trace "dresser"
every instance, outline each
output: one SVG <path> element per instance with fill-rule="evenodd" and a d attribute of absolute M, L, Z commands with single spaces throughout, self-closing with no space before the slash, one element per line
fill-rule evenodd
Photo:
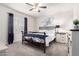
<path fill-rule="evenodd" d="M 71 29 L 72 33 L 72 56 L 79 56 L 79 29 Z"/>

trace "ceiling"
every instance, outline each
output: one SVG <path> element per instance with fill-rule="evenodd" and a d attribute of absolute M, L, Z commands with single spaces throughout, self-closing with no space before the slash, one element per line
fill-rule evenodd
<path fill-rule="evenodd" d="M 57 7 L 59 4 L 60 3 L 42 3 L 40 4 L 44 5 L 48 7 L 45 9 L 41 9 L 40 8 L 41 12 L 31 11 L 28 10 L 32 8 L 32 6 L 30 6 L 24 3 L 3 3 L 3 5 L 5 5 L 20 12 L 30 15 L 35 17 L 48 16 L 57 12 L 57 11 L 61 11 L 64 10 L 64 11 L 68 9 L 61 8 L 61 9 Z"/>

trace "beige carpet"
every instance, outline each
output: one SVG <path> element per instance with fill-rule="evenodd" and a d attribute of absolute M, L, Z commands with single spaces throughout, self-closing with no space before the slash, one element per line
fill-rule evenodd
<path fill-rule="evenodd" d="M 51 44 L 51 46 L 47 48 L 47 50 L 45 54 L 42 52 L 44 51 L 36 47 L 28 45 L 28 44 L 25 45 L 24 43 L 23 46 L 21 42 L 16 42 L 16 43 L 9 45 L 8 46 L 8 50 L 7 48 L 6 52 L 1 52 L 0 55 L 13 56 L 67 56 L 68 54 L 68 48 L 66 44 L 56 43 L 55 42 Z M 3 55 L 3 53 L 4 53 L 4 54 Z"/>

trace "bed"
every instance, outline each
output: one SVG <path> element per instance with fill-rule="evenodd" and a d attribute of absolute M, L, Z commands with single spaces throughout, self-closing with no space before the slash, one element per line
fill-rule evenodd
<path fill-rule="evenodd" d="M 42 46 L 44 50 L 44 53 L 46 53 L 46 47 L 49 46 L 49 43 L 55 39 L 55 30 L 51 30 L 51 31 L 43 30 L 38 32 L 31 32 L 30 30 L 28 33 L 26 33 L 22 31 L 22 45 L 24 41 L 26 41 L 29 42 L 30 44 L 35 44 L 35 45 L 38 45 L 39 47 Z M 39 46 L 39 45 L 41 45 Z"/>
<path fill-rule="evenodd" d="M 33 45 L 39 45 L 40 44 L 40 46 L 39 47 L 42 46 L 44 48 L 44 53 L 46 53 L 46 41 L 45 41 L 46 40 L 46 37 L 48 37 L 48 35 L 47 36 L 45 32 L 29 32 L 29 33 L 26 33 L 22 31 L 22 44 L 23 44 L 23 42 L 24 42 L 26 41 L 29 42 L 30 44 L 33 44 Z M 39 40 L 39 41 L 36 41 Z M 42 41 L 44 41 L 42 42 Z M 40 33 L 41 33 L 41 34 Z M 40 41 L 41 41 L 41 42 Z"/>

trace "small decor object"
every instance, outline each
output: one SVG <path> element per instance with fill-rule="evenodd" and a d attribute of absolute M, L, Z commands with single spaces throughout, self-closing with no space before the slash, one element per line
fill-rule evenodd
<path fill-rule="evenodd" d="M 56 28 L 60 28 L 60 25 L 56 25 Z"/>
<path fill-rule="evenodd" d="M 79 29 L 79 20 L 77 19 L 76 18 L 73 22 L 74 26 L 75 29 Z"/>

